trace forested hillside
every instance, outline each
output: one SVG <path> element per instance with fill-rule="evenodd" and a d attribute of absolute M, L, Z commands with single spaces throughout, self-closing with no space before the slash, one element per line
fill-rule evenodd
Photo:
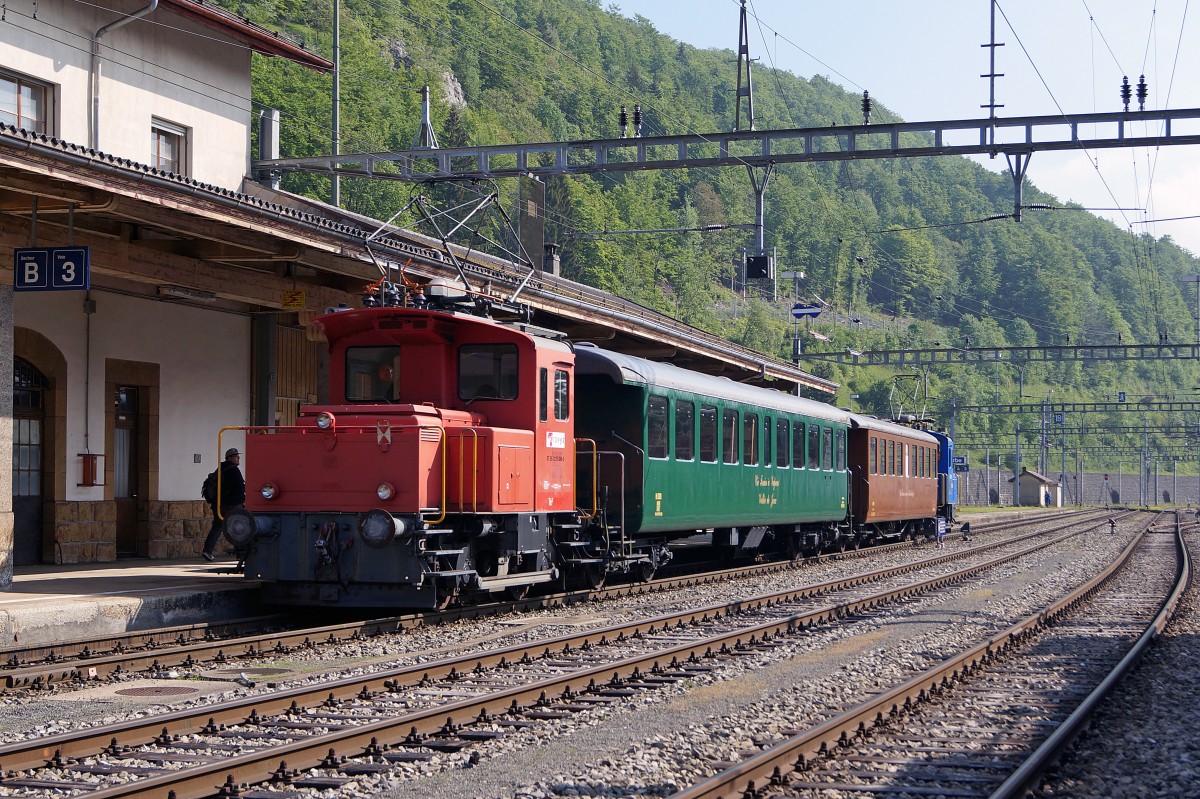
<path fill-rule="evenodd" d="M 1166 238 L 1136 237 L 1081 210 L 1028 210 L 1023 221 L 982 219 L 1012 212 L 1012 182 L 963 158 L 786 165 L 776 169 L 767 199 L 768 244 L 777 247 L 779 268 L 806 271 L 799 298 L 828 304 L 814 328 L 829 341 L 805 335 L 808 349 L 873 349 L 909 347 L 1099 343 L 1191 342 L 1195 339 L 1194 305 L 1179 278 L 1200 272 L 1200 262 Z M 641 104 L 644 136 L 729 130 L 733 124 L 737 75 L 733 50 L 699 50 L 660 34 L 646 19 L 630 19 L 589 0 L 342 0 L 342 152 L 409 148 L 419 128 L 421 86 L 432 86 L 434 126 L 442 146 L 618 136 L 617 108 Z M 596 231 L 651 230 L 752 223 L 755 197 L 745 168 L 682 170 L 548 180 L 548 240 L 560 243 L 564 275 L 611 291 L 781 358 L 791 358 L 793 284 L 783 280 L 774 304 L 770 287 L 735 285 L 735 262 L 752 240 L 749 230 L 638 235 L 594 235 Z M 1195 365 L 1177 362 L 1044 365 L 940 368 L 928 374 L 929 408 L 1016 401 L 1023 380 L 1025 401 L 1100 401 L 1116 395 L 1181 395 L 1199 385 Z M 298 156 L 330 152 L 330 80 L 277 59 L 255 59 L 254 102 L 283 112 L 283 155 Z M 807 78 L 755 67 L 755 106 L 758 129 L 861 123 L 860 99 L 821 76 Z M 326 56 L 331 53 L 331 0 L 222 0 L 230 9 L 295 37 Z M 845 386 L 837 401 L 886 415 L 894 384 L 890 372 L 814 367 Z M 341 198 L 349 209 L 386 220 L 418 189 L 396 183 L 344 181 Z M 988 430 L 1011 439 L 1013 417 L 974 415 L 959 419 L 959 430 Z M 291 175 L 284 188 L 328 199 L 328 180 Z M 883 97 L 877 99 L 872 121 L 895 121 Z M 1061 204 L 1029 185 L 1025 203 Z M 515 186 L 495 186 L 511 202 Z M 471 186 L 457 192 L 488 192 L 491 186 Z"/>

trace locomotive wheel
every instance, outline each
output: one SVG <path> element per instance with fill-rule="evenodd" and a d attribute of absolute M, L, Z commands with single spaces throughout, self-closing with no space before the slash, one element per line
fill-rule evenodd
<path fill-rule="evenodd" d="M 525 599 L 529 596 L 531 589 L 531 585 L 527 584 L 526 585 L 514 586 L 505 589 L 504 593 L 506 598 L 511 601 L 520 601 Z"/>
<path fill-rule="evenodd" d="M 572 571 L 569 580 L 571 586 L 578 589 L 587 590 L 598 590 L 604 587 L 606 580 L 606 568 L 601 564 L 585 564 Z"/>

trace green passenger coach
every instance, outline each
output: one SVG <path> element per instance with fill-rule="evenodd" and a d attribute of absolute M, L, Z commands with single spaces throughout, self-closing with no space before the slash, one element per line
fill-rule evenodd
<path fill-rule="evenodd" d="M 645 553 L 656 538 L 663 542 L 711 529 L 715 545 L 745 550 L 773 547 L 798 553 L 835 545 L 851 535 L 848 514 L 847 441 L 851 415 L 833 406 L 584 345 L 576 347 L 576 432 L 580 465 L 578 496 L 597 496 L 595 514 L 607 528 L 639 543 L 626 548 L 627 554 Z"/>

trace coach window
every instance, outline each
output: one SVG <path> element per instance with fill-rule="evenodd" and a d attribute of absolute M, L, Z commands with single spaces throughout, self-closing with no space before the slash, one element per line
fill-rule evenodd
<path fill-rule="evenodd" d="M 668 401 L 665 397 L 651 396 L 648 403 L 647 418 L 647 455 L 651 458 L 664 459 L 668 457 Z"/>
<path fill-rule="evenodd" d="M 806 465 L 805 449 L 806 443 L 806 424 L 797 422 L 794 426 L 793 430 L 792 449 L 792 460 L 793 468 L 798 469 L 804 469 Z"/>
<path fill-rule="evenodd" d="M 700 461 L 707 463 L 716 463 L 718 458 L 717 451 L 718 426 L 716 406 L 702 405 L 700 413 Z"/>
<path fill-rule="evenodd" d="M 554 379 L 554 418 L 558 421 L 563 421 L 568 419 L 569 415 L 569 373 L 565 370 L 560 370 L 556 369 Z"/>
<path fill-rule="evenodd" d="M 748 413 L 743 416 L 743 435 L 744 453 L 743 464 L 748 465 L 759 465 L 759 444 L 758 414 Z"/>
<path fill-rule="evenodd" d="M 912 446 L 906 443 L 902 445 L 904 459 L 902 469 L 903 467 L 903 475 L 907 477 L 912 476 L 911 455 Z"/>
<path fill-rule="evenodd" d="M 832 440 L 833 442 L 832 430 L 828 428 L 822 428 L 822 469 L 828 471 L 833 470 L 833 451 Z"/>
<path fill-rule="evenodd" d="M 345 394 L 347 402 L 395 402 L 398 398 L 400 367 L 400 351 L 397 346 L 386 347 L 359 347 L 349 348 L 346 353 L 345 386 Z"/>
<path fill-rule="evenodd" d="M 723 411 L 722 424 L 722 444 L 723 462 L 727 464 L 736 464 L 738 460 L 738 414 L 736 410 L 727 409 Z"/>
<path fill-rule="evenodd" d="M 776 419 L 776 437 L 775 441 L 776 459 L 776 466 L 782 468 L 787 468 L 789 465 L 790 424 L 788 420 L 782 419 Z"/>
<path fill-rule="evenodd" d="M 888 458 L 888 465 L 887 474 L 892 475 L 896 475 L 896 464 L 895 443 L 894 439 L 887 442 Z"/>
<path fill-rule="evenodd" d="M 808 468 L 818 470 L 821 468 L 820 450 L 821 434 L 821 427 L 811 424 L 808 427 Z"/>
<path fill-rule="evenodd" d="M 869 440 L 869 474 L 877 474 L 877 439 L 873 435 Z"/>
<path fill-rule="evenodd" d="M 677 399 L 675 414 L 675 456 L 677 460 L 690 461 L 695 457 L 694 402 Z"/>
<path fill-rule="evenodd" d="M 517 397 L 518 354 L 516 344 L 479 344 L 475 345 L 464 345 L 459 349 L 458 378 L 459 398 L 468 402 L 478 400 L 511 400 Z"/>
<path fill-rule="evenodd" d="M 835 471 L 844 471 L 846 467 L 846 433 L 843 429 L 836 432 L 835 463 Z"/>
<path fill-rule="evenodd" d="M 766 466 L 770 467 L 773 462 L 772 447 L 773 442 L 772 435 L 772 418 L 766 415 L 762 429 L 762 463 Z"/>

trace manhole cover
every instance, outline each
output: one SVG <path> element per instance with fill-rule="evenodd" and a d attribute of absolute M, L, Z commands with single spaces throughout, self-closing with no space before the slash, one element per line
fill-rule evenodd
<path fill-rule="evenodd" d="M 244 669 L 219 669 L 212 672 L 214 674 L 228 674 L 233 676 L 237 676 L 241 674 L 251 675 L 266 676 L 286 673 L 290 670 L 281 668 L 246 668 Z"/>
<path fill-rule="evenodd" d="M 194 688 L 170 686 L 144 686 L 121 689 L 114 692 L 121 696 L 143 697 L 175 696 L 179 696 L 191 694 L 198 694 L 199 690 Z"/>

